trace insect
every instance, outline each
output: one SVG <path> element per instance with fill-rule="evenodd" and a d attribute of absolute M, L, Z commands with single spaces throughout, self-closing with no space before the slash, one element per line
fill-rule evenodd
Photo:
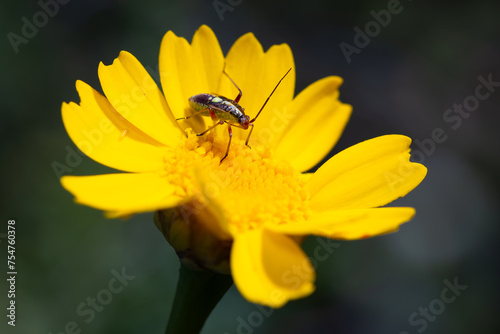
<path fill-rule="evenodd" d="M 291 67 L 279 81 L 265 101 L 255 117 L 252 120 L 244 111 L 245 109 L 241 106 L 238 103 L 242 96 L 242 91 L 225 71 L 225 68 L 223 72 L 229 79 L 239 92 L 236 98 L 232 100 L 221 95 L 215 95 L 204 93 L 195 95 L 189 98 L 189 103 L 194 112 L 193 114 L 182 118 L 177 118 L 177 120 L 188 119 L 197 115 L 206 116 L 210 116 L 215 123 L 204 131 L 196 135 L 202 136 L 214 128 L 219 125 L 228 124 L 229 142 L 224 157 L 220 160 L 220 164 L 228 155 L 232 138 L 232 126 L 238 127 L 246 130 L 251 127 L 250 131 L 245 143 L 248 146 L 249 139 L 254 127 L 254 123 L 273 94 L 282 81 L 291 70 Z"/>

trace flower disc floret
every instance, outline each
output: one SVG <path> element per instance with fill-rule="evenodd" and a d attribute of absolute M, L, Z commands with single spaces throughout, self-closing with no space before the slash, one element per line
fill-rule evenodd
<path fill-rule="evenodd" d="M 233 139 L 229 158 L 220 164 L 220 159 L 224 155 L 227 145 L 227 139 L 214 133 L 203 136 L 197 136 L 190 128 L 186 132 L 188 136 L 170 155 L 166 156 L 163 172 L 171 184 L 177 184 L 176 195 L 181 196 L 199 196 L 198 200 L 203 202 L 205 198 L 216 203 L 221 209 L 231 228 L 241 232 L 248 229 L 255 229 L 267 224 L 274 225 L 281 225 L 291 221 L 298 222 L 307 220 L 308 210 L 308 193 L 300 174 L 286 161 L 273 160 L 272 153 L 268 148 L 262 147 L 249 148 L 243 141 L 237 138 Z"/>

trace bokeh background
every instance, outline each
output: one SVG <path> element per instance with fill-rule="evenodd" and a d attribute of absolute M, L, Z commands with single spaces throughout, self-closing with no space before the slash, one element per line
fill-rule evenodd
<path fill-rule="evenodd" d="M 137 215 L 128 220 L 106 220 L 100 211 L 73 204 L 72 196 L 61 188 L 52 164 L 65 163 L 68 150 L 76 150 L 66 133 L 59 114 L 62 101 L 79 101 L 73 84 L 78 78 L 99 89 L 97 70 L 98 62 L 111 63 L 121 50 L 131 51 L 151 72 L 157 71 L 157 59 L 161 39 L 169 29 L 189 40 L 200 24 L 208 24 L 217 35 L 225 53 L 240 35 L 252 30 L 266 49 L 273 44 L 288 43 L 294 52 L 297 75 L 297 93 L 316 80 L 329 75 L 342 75 L 341 100 L 353 105 L 354 113 L 333 154 L 360 141 L 384 134 L 400 132 L 424 143 L 438 127 L 444 130 L 447 139 L 419 158 L 430 169 L 427 178 L 414 192 L 393 204 L 417 207 L 417 216 L 396 234 L 359 241 L 334 243 L 329 257 L 318 263 L 317 290 L 311 297 L 289 303 L 284 308 L 270 312 L 246 302 L 233 286 L 208 320 L 202 333 L 386 333 L 499 333 L 499 178 L 500 156 L 499 116 L 500 86 L 454 129 L 442 118 L 446 111 L 475 93 L 479 75 L 500 83 L 500 3 L 493 1 L 401 1 L 400 12 L 348 61 L 339 46 L 342 42 L 354 45 L 355 27 L 363 28 L 374 19 L 370 11 L 387 10 L 388 1 L 350 1 L 311 0 L 307 1 L 221 0 L 153 1 L 63 0 L 57 11 L 16 53 L 8 38 L 8 33 L 22 34 L 23 17 L 30 21 L 42 8 L 38 1 L 2 1 L 0 5 L 0 69 L 1 154 L 0 275 L 0 333 L 70 333 L 75 325 L 83 333 L 162 333 L 171 308 L 179 267 L 176 256 L 152 222 L 152 214 Z M 16 219 L 17 327 L 6 326 L 6 232 L 8 219 Z M 112 300 L 90 316 L 87 298 L 103 297 L 115 270 L 133 276 L 121 292 L 112 294 Z M 84 157 L 65 174 L 86 175 L 107 172 L 105 168 Z M 466 286 L 451 304 L 439 302 L 446 281 Z M 321 242 L 311 237 L 304 246 L 311 256 Z M 230 6 L 221 14 L 213 4 Z"/>

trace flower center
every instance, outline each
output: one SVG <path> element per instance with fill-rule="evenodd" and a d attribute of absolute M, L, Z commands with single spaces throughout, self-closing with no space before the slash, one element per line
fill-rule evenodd
<path fill-rule="evenodd" d="M 233 138 L 228 157 L 220 164 L 227 148 L 227 138 L 211 133 L 198 137 L 189 128 L 186 132 L 188 136 L 182 145 L 165 157 L 164 176 L 168 178 L 171 183 L 177 185 L 177 195 L 182 196 L 196 196 L 198 201 L 206 201 L 198 197 L 206 197 L 210 203 L 215 203 L 221 208 L 225 218 L 232 227 L 241 230 L 252 229 L 265 224 L 280 224 L 307 219 L 309 208 L 308 201 L 309 195 L 299 174 L 288 162 L 274 160 L 269 149 L 260 147 L 249 148 L 243 141 L 237 138 Z M 204 196 L 197 196 L 201 191 Z"/>

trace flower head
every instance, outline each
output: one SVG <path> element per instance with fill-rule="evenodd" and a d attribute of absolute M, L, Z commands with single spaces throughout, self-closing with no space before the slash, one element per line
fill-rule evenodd
<path fill-rule="evenodd" d="M 248 301 L 279 307 L 289 300 L 307 296 L 314 290 L 314 269 L 300 246 L 301 239 L 310 234 L 337 239 L 358 239 L 392 232 L 414 216 L 414 209 L 403 207 L 380 207 L 408 193 L 422 181 L 426 173 L 426 167 L 409 161 L 410 138 L 399 135 L 386 135 L 362 142 L 337 154 L 312 174 L 303 173 L 320 162 L 336 143 L 350 116 L 352 107 L 337 100 L 342 78 L 330 76 L 313 83 L 294 98 L 295 73 L 292 53 L 287 44 L 275 45 L 265 52 L 253 34 L 249 33 L 238 39 L 225 57 L 213 32 L 206 26 L 201 26 L 190 43 L 169 31 L 162 41 L 159 60 L 162 93 L 144 67 L 129 53 L 122 51 L 112 65 L 100 64 L 98 73 L 104 95 L 79 80 L 76 85 L 81 101 L 62 104 L 62 115 L 67 132 L 78 148 L 94 160 L 125 173 L 88 176 L 64 176 L 61 181 L 64 187 L 74 195 L 76 202 L 103 210 L 111 217 L 127 216 L 139 212 L 156 211 L 157 225 L 177 251 L 182 260 L 200 268 L 231 273 L 240 292 Z M 239 103 L 253 118 L 287 69 L 293 69 L 278 87 L 255 124 L 249 147 L 244 144 L 249 130 L 234 128 L 228 157 L 221 163 L 229 141 L 227 125 L 218 126 L 202 136 L 197 136 L 213 124 L 209 117 L 198 116 L 180 120 L 195 113 L 189 104 L 189 98 L 200 93 L 215 94 L 234 98 L 239 91 L 223 73 L 224 69 L 244 93 Z"/>

